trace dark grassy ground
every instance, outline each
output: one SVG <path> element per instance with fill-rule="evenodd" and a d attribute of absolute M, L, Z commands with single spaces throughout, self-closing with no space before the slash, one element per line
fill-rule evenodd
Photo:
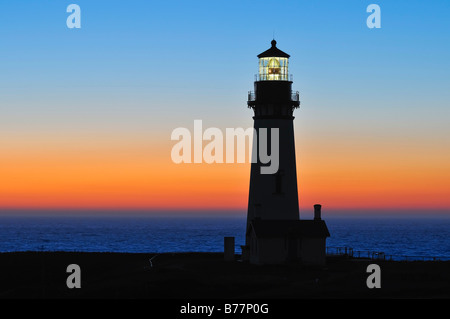
<path fill-rule="evenodd" d="M 337 258 L 328 259 L 326 268 L 308 268 L 297 265 L 267 266 L 257 266 L 237 261 L 233 262 L 225 262 L 221 253 L 190 253 L 162 254 L 153 259 L 153 267 L 150 267 L 149 258 L 156 254 L 94 253 L 60 252 L 22 252 L 18 253 L 0 253 L 0 298 L 125 298 L 198 299 L 245 298 L 255 299 L 264 298 L 415 298 L 450 298 L 450 262 L 400 262 Z M 381 268 L 381 289 L 369 289 L 366 285 L 367 276 L 366 269 L 370 263 L 377 263 Z M 78 264 L 81 268 L 81 289 L 69 289 L 66 285 L 66 279 L 70 274 L 65 272 L 68 264 Z"/>

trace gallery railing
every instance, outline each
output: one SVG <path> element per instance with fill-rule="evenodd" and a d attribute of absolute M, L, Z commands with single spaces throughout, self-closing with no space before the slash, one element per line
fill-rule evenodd
<path fill-rule="evenodd" d="M 291 74 L 255 74 L 255 81 L 293 81 L 293 75 Z"/>
<path fill-rule="evenodd" d="M 301 101 L 299 99 L 299 92 L 297 91 L 293 92 L 291 92 L 291 101 L 297 102 Z M 251 91 L 249 91 L 248 94 L 248 101 L 256 101 L 256 96 L 255 92 Z"/>

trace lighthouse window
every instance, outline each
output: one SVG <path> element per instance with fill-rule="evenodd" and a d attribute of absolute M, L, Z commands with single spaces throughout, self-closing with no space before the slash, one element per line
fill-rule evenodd
<path fill-rule="evenodd" d="M 288 59 L 280 57 L 263 57 L 265 58 L 260 58 L 259 63 L 259 75 L 260 81 L 268 81 L 279 80 L 284 81 L 288 80 Z"/>

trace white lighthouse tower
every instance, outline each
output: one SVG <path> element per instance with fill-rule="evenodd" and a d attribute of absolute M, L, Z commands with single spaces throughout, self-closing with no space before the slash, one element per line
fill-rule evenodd
<path fill-rule="evenodd" d="M 300 221 L 297 181 L 294 130 L 294 120 L 293 111 L 300 106 L 299 93 L 292 91 L 292 78 L 288 72 L 288 68 L 290 55 L 277 48 L 274 39 L 269 49 L 258 55 L 259 61 L 259 72 L 254 83 L 254 92 L 249 92 L 247 105 L 254 110 L 254 126 L 256 137 L 254 151 L 259 152 L 262 143 L 267 143 L 267 148 L 271 153 L 271 133 L 274 129 L 278 129 L 278 150 L 279 161 L 278 170 L 272 174 L 266 174 L 262 173 L 261 167 L 271 165 L 262 163 L 259 158 L 257 162 L 252 163 L 251 168 L 247 218 L 246 244 L 243 248 L 243 259 L 256 263 L 282 263 L 288 261 L 299 261 L 312 264 L 323 264 L 325 260 L 325 240 L 329 235 L 325 222 L 320 218 L 320 208 L 316 211 L 315 220 Z M 310 240 L 313 240 L 316 252 L 311 254 Z M 268 139 L 261 139 L 262 130 L 268 133 Z"/>

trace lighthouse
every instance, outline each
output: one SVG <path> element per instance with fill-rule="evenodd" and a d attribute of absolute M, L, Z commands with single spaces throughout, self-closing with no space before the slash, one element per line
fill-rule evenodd
<path fill-rule="evenodd" d="M 289 61 L 290 55 L 277 48 L 277 41 L 271 40 L 271 47 L 257 56 L 259 60 L 259 70 L 254 83 L 254 91 L 249 91 L 247 105 L 253 110 L 254 128 L 255 135 L 253 152 L 259 152 L 259 147 L 265 147 L 268 153 L 278 150 L 278 169 L 267 174 L 262 168 L 271 164 L 262 162 L 259 158 L 251 164 L 246 233 L 246 244 L 242 248 L 243 259 L 257 264 L 275 264 L 295 261 L 307 264 L 325 264 L 325 241 L 329 234 L 325 222 L 321 219 L 319 205 L 315 207 L 315 220 L 300 220 L 297 180 L 297 175 L 294 130 L 294 110 L 300 107 L 299 93 L 292 90 L 292 77 L 289 73 Z M 271 137 L 276 131 L 277 139 Z"/>

